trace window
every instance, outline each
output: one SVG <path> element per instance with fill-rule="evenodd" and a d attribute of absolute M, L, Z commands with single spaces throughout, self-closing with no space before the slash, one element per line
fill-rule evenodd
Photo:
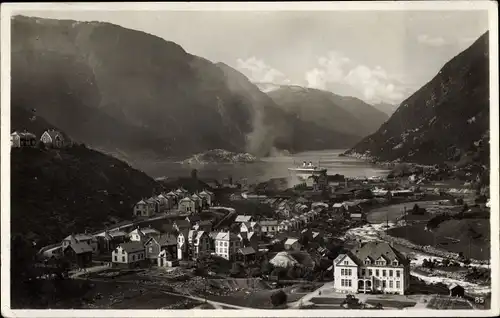
<path fill-rule="evenodd" d="M 396 281 L 396 288 L 399 289 L 400 289 L 400 281 Z"/>
<path fill-rule="evenodd" d="M 124 250 L 122 248 L 121 253 L 122 254 L 124 254 Z"/>
<path fill-rule="evenodd" d="M 366 271 L 367 270 L 363 269 L 361 271 L 361 276 L 366 276 Z"/>
<path fill-rule="evenodd" d="M 125 262 L 125 256 L 122 256 L 122 262 Z"/>
<path fill-rule="evenodd" d="M 341 279 L 341 286 L 344 287 L 345 285 L 345 280 L 343 279 Z"/>
<path fill-rule="evenodd" d="M 382 276 L 385 277 L 386 275 L 386 270 L 382 270 Z"/>
<path fill-rule="evenodd" d="M 341 275 L 344 276 L 345 275 L 345 271 L 342 267 L 341 271 Z"/>
<path fill-rule="evenodd" d="M 352 269 L 348 269 L 348 276 L 352 276 Z"/>
<path fill-rule="evenodd" d="M 117 262 L 118 260 L 118 258 L 115 254 L 114 259 L 114 261 Z"/>
<path fill-rule="evenodd" d="M 398 270 L 396 270 L 396 277 L 398 277 L 399 279 L 400 275 L 400 271 Z"/>
<path fill-rule="evenodd" d="M 380 260 L 381 261 L 376 261 L 376 265 L 384 265 L 384 261 Z"/>
<path fill-rule="evenodd" d="M 349 262 L 348 261 L 344 261 L 343 265 L 344 264 L 345 265 L 349 265 Z"/>
<path fill-rule="evenodd" d="M 393 277 L 393 270 L 389 270 L 389 277 Z"/>
<path fill-rule="evenodd" d="M 348 286 L 351 287 L 352 287 L 352 280 L 348 280 Z"/>
<path fill-rule="evenodd" d="M 379 275 L 379 270 L 377 269 L 376 268 L 375 275 L 376 276 L 378 277 Z"/>
<path fill-rule="evenodd" d="M 394 260 L 393 263 L 394 266 L 398 266 L 399 264 L 400 263 L 396 260 Z"/>
<path fill-rule="evenodd" d="M 386 288 L 386 281 L 382 281 L 382 288 Z"/>
<path fill-rule="evenodd" d="M 373 273 L 372 269 L 369 269 L 368 271 L 370 277 L 371 275 L 372 277 Z"/>
<path fill-rule="evenodd" d="M 135 255 L 132 255 L 132 261 L 135 261 L 136 258 Z"/>
<path fill-rule="evenodd" d="M 153 252 L 153 248 L 151 247 L 149 247 L 149 252 L 152 253 Z"/>
<path fill-rule="evenodd" d="M 393 288 L 393 281 L 389 281 L 389 288 Z"/>
<path fill-rule="evenodd" d="M 368 259 L 367 258 L 364 262 L 365 265 L 370 265 L 371 263 L 372 262 Z"/>

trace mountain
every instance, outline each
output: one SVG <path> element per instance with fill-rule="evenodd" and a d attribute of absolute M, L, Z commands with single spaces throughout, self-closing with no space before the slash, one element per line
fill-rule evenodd
<path fill-rule="evenodd" d="M 391 116 L 397 109 L 399 105 L 396 105 L 383 102 L 379 102 L 381 103 L 375 103 L 374 102 L 373 107 L 385 113 L 389 116 Z"/>
<path fill-rule="evenodd" d="M 324 128 L 331 129 L 347 134 L 357 136 L 361 139 L 377 130 L 388 118 L 386 114 L 357 98 L 340 96 L 330 92 L 326 91 L 298 86 L 291 86 L 281 85 L 279 88 L 270 90 L 267 93 L 280 108 L 286 112 L 294 115 L 304 121 L 315 123 Z"/>
<path fill-rule="evenodd" d="M 355 144 L 360 138 L 354 134 L 345 133 L 333 125 L 321 125 L 311 121 L 301 118 L 292 112 L 288 112 L 279 105 L 269 96 L 261 91 L 258 85 L 252 83 L 241 73 L 223 63 L 217 63 L 217 66 L 225 73 L 227 85 L 235 96 L 239 96 L 239 102 L 243 104 L 252 105 L 253 130 L 247 137 L 247 150 L 252 153 L 261 154 L 265 153 L 267 155 L 270 150 L 274 148 L 284 149 L 294 152 L 310 150 L 331 149 L 340 149 Z"/>
<path fill-rule="evenodd" d="M 36 114 L 46 119 L 49 124 L 60 128 L 74 140 L 109 154 L 132 161 L 136 158 L 158 159 L 168 157 L 184 158 L 192 154 L 214 149 L 223 149 L 234 152 L 245 152 L 250 149 L 253 155 L 264 155 L 277 146 L 292 151 L 352 146 L 357 140 L 344 133 L 299 120 L 282 111 L 263 93 L 256 87 L 246 87 L 248 79 L 235 70 L 188 53 L 177 44 L 143 32 L 128 29 L 108 23 L 45 19 L 31 17 L 17 16 L 12 19 L 12 67 L 12 106 L 29 110 L 36 109 Z M 243 88 L 227 79 L 239 77 Z"/>
<path fill-rule="evenodd" d="M 87 148 L 83 145 L 76 145 L 65 149 L 11 148 L 11 235 L 21 235 L 30 240 L 37 240 L 40 245 L 56 242 L 73 232 L 100 229 L 113 222 L 131 218 L 133 205 L 143 197 L 150 196 L 164 187 L 142 172 L 115 158 Z M 33 114 L 13 108 L 12 117 L 12 127 L 21 127 L 40 136 L 47 127 L 43 118 L 39 117 L 34 121 L 29 120 Z"/>
<path fill-rule="evenodd" d="M 379 161 L 399 161 L 426 164 L 442 163 L 447 161 L 489 164 L 489 56 L 488 31 L 468 48 L 446 63 L 435 77 L 402 103 L 389 120 L 382 125 L 378 131 L 364 139 L 347 153 L 372 158 Z"/>

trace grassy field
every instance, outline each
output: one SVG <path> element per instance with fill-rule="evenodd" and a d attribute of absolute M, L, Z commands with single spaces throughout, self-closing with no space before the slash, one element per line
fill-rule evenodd
<path fill-rule="evenodd" d="M 431 299 L 427 305 L 427 308 L 432 309 L 463 309 L 473 309 L 473 308 L 470 304 L 470 303 L 463 299 L 459 299 L 450 297 L 442 296 L 436 296 Z"/>

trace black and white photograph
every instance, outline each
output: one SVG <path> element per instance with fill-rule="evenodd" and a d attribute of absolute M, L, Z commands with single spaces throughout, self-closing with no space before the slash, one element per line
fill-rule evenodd
<path fill-rule="evenodd" d="M 8 3 L 1 6 L 1 93 L 2 315 L 6 317 L 84 317 L 281 316 L 286 317 L 339 316 L 493 316 L 499 314 L 498 37 L 498 4 L 493 1 L 356 1 L 350 2 L 174 3 Z"/>

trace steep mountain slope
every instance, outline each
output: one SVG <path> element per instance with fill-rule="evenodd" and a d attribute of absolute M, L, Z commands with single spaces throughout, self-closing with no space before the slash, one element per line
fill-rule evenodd
<path fill-rule="evenodd" d="M 242 108 L 234 104 L 234 98 L 226 86 L 223 73 L 210 62 L 187 53 L 178 45 L 151 35 L 107 23 L 91 22 L 87 23 L 22 17 L 12 19 L 12 99 L 14 104 L 29 109 L 34 108 L 51 123 L 61 128 L 75 139 L 112 152 L 117 151 L 153 153 L 161 155 L 176 153 L 181 155 L 217 147 L 232 150 L 241 150 L 245 148 L 245 135 L 251 131 L 248 108 Z"/>
<path fill-rule="evenodd" d="M 366 138 L 347 153 L 368 156 L 377 160 L 388 161 L 398 160 L 402 161 L 429 164 L 441 163 L 445 161 L 460 161 L 467 160 L 478 163 L 489 164 L 489 64 L 488 31 L 468 48 L 445 64 L 434 78 L 406 100 L 401 105 L 388 121 L 374 134 Z"/>
<path fill-rule="evenodd" d="M 224 72 L 229 89 L 237 96 L 239 96 L 239 102 L 248 105 L 252 105 L 253 131 L 248 136 L 248 151 L 259 154 L 267 152 L 274 146 L 281 149 L 286 149 L 293 152 L 307 150 L 327 149 L 348 147 L 358 141 L 360 138 L 354 134 L 349 134 L 342 131 L 333 125 L 323 125 L 301 118 L 294 113 L 285 110 L 274 102 L 272 98 L 261 91 L 257 85 L 252 83 L 242 74 L 234 69 L 223 63 L 217 63 L 217 66 Z"/>
<path fill-rule="evenodd" d="M 391 116 L 397 109 L 399 105 L 396 105 L 383 102 L 379 102 L 381 103 L 377 103 L 373 104 L 373 107 L 385 113 L 389 116 Z"/>
<path fill-rule="evenodd" d="M 100 229 L 116 220 L 130 219 L 133 205 L 144 196 L 149 196 L 156 190 L 162 189 L 162 186 L 144 173 L 134 169 L 127 164 L 112 157 L 79 145 L 67 149 L 53 150 L 34 148 L 13 148 L 11 154 L 11 235 L 19 234 L 30 240 L 37 240 L 40 245 L 56 242 L 72 232 Z M 31 112 L 12 111 L 12 127 L 19 127 L 38 134 L 48 128 L 43 118 L 39 117 L 34 121 L 30 121 Z"/>
<path fill-rule="evenodd" d="M 325 91 L 297 86 L 281 86 L 277 89 L 271 90 L 267 93 L 281 109 L 288 113 L 293 114 L 302 120 L 316 123 L 322 127 L 357 136 L 361 138 L 372 133 L 378 129 L 383 122 L 388 119 L 388 116 L 362 101 L 353 97 L 344 97 Z"/>

